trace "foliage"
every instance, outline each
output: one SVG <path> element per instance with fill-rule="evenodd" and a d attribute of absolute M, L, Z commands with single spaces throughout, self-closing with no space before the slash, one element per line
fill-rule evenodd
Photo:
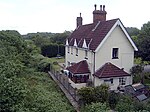
<path fill-rule="evenodd" d="M 113 91 L 109 93 L 108 101 L 107 101 L 109 105 L 109 106 L 111 109 L 115 109 L 116 106 L 118 102 L 119 98 L 119 94 L 114 92 L 115 91 Z"/>
<path fill-rule="evenodd" d="M 143 24 L 143 25 L 138 36 L 138 43 L 137 43 L 139 51 L 138 52 L 138 56 L 142 57 L 142 60 L 149 61 L 150 61 L 150 56 L 149 51 L 150 53 L 150 46 L 149 48 L 150 44 L 150 22 L 149 22 L 145 24 Z"/>
<path fill-rule="evenodd" d="M 57 33 L 52 37 L 50 39 L 52 43 L 56 43 L 60 45 L 61 44 L 65 44 L 65 42 L 66 38 L 72 33 L 70 31 L 66 31 L 63 33 Z"/>
<path fill-rule="evenodd" d="M 129 28 L 128 26 L 127 30 L 130 35 L 134 41 L 138 48 L 138 52 L 135 52 L 135 56 L 137 57 L 141 57 L 143 61 L 150 61 L 150 56 L 149 51 L 150 53 L 150 46 L 149 48 L 150 44 L 150 22 L 148 22 L 144 24 L 143 25 L 141 28 L 141 30 L 140 30 L 136 28 L 131 27 Z"/>
<path fill-rule="evenodd" d="M 78 90 L 78 92 L 81 97 L 81 99 L 84 103 L 85 104 L 89 104 L 93 102 L 99 102 L 103 103 L 107 101 L 108 97 L 108 91 L 109 87 L 107 85 L 103 84 L 102 85 L 95 87 L 84 87 Z"/>
<path fill-rule="evenodd" d="M 94 88 L 92 87 L 84 87 L 80 89 L 79 88 L 78 93 L 81 97 L 81 99 L 84 103 L 85 104 L 91 104 L 89 103 L 94 102 L 94 95 L 93 91 L 94 93 Z"/>
<path fill-rule="evenodd" d="M 135 110 L 133 110 L 133 106 L 132 99 L 128 96 L 124 96 L 124 95 L 120 97 L 119 101 L 116 106 L 115 110 L 118 112 L 131 112 Z"/>
<path fill-rule="evenodd" d="M 110 111 L 106 104 L 107 103 L 91 103 L 93 104 L 86 105 L 84 109 L 80 111 L 83 112 L 109 112 Z"/>
<path fill-rule="evenodd" d="M 35 33 L 24 35 L 25 39 L 27 39 L 27 40 L 29 44 L 28 44 L 29 46 L 27 47 L 31 48 L 28 50 L 32 51 L 30 50 L 34 49 L 34 52 L 40 51 L 41 49 L 41 53 L 43 56 L 52 57 L 56 57 L 57 55 L 64 56 L 65 54 L 65 46 L 64 46 L 66 38 L 72 33 L 70 31 L 66 31 L 63 33 L 46 33 L 48 32 L 44 33 Z M 35 46 L 34 45 L 36 45 L 36 49 L 35 50 Z M 35 43 L 33 44 L 32 45 L 32 42 Z"/>
<path fill-rule="evenodd" d="M 139 29 L 134 27 L 128 27 L 126 28 L 128 32 L 130 35 L 131 36 L 137 36 L 139 33 Z"/>
<path fill-rule="evenodd" d="M 43 46 L 42 45 L 41 50 L 42 52 L 40 53 L 44 56 L 51 57 L 56 57 L 58 55 L 64 56 L 65 54 L 65 46 L 63 45 L 54 44 L 51 44 Z"/>
<path fill-rule="evenodd" d="M 108 94 L 109 86 L 105 84 L 103 84 L 94 88 L 94 100 L 95 102 L 99 102 L 103 103 L 107 101 L 108 97 L 109 92 Z"/>
<path fill-rule="evenodd" d="M 30 91 L 30 96 L 28 100 L 29 103 L 26 104 L 26 108 L 28 108 L 28 110 L 36 112 L 38 111 L 51 112 L 73 112 L 74 110 L 68 103 L 68 102 L 64 96 L 61 92 L 59 88 L 47 75 L 46 73 L 35 72 L 33 75 L 34 76 L 26 75 L 27 82 L 28 80 L 28 88 L 29 88 L 31 92 Z"/>
<path fill-rule="evenodd" d="M 35 112 L 39 111 L 54 112 L 58 112 L 62 111 L 65 112 L 69 112 L 74 111 L 73 109 L 64 96 L 53 81 L 48 77 L 46 73 L 38 72 L 41 71 L 45 71 L 47 68 L 47 59 L 46 59 L 42 56 L 37 56 L 38 52 L 34 52 L 36 51 L 36 47 L 31 42 L 30 44 L 23 40 L 23 39 L 19 33 L 15 31 L 0 31 L 0 111 L 3 112 Z M 35 55 L 36 53 L 36 56 L 32 56 Z"/>
<path fill-rule="evenodd" d="M 132 72 L 130 73 L 135 75 L 136 74 L 142 73 L 142 72 L 144 69 L 145 68 L 141 65 L 136 65 L 132 67 L 130 71 Z"/>

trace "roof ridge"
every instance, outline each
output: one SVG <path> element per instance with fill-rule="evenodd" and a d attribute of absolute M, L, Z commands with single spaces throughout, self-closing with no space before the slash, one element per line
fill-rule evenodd
<path fill-rule="evenodd" d="M 100 23 L 100 21 L 98 21 L 98 22 L 94 28 L 94 29 L 91 30 L 94 31 L 95 31 L 99 25 Z"/>

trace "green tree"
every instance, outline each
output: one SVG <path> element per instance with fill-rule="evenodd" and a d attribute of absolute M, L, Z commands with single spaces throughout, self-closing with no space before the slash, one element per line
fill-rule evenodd
<path fill-rule="evenodd" d="M 149 22 L 145 24 L 144 24 L 141 29 L 140 34 L 138 36 L 138 47 L 139 51 L 138 52 L 138 56 L 142 57 L 142 60 L 146 61 L 150 61 L 150 46 L 149 48 L 150 44 L 150 22 Z"/>

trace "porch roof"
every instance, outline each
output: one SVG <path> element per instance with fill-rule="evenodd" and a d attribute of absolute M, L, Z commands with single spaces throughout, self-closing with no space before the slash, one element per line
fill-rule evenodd
<path fill-rule="evenodd" d="M 116 77 L 131 76 L 131 75 L 126 72 L 122 69 L 121 69 L 118 67 L 109 62 L 105 64 L 95 72 L 94 76 L 98 77 L 99 78 L 103 78 Z"/>
<path fill-rule="evenodd" d="M 89 69 L 89 68 L 88 64 L 86 60 L 83 60 L 79 62 L 74 64 L 73 65 L 66 68 L 68 71 L 74 74 L 82 74 L 91 73 Z"/>

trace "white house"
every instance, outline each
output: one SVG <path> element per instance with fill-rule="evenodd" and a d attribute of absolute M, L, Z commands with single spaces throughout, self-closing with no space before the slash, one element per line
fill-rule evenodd
<path fill-rule="evenodd" d="M 106 83 L 110 85 L 110 89 L 115 90 L 119 87 L 127 85 L 132 84 L 132 76 L 128 73 L 130 73 L 130 70 L 133 65 L 134 57 L 134 51 L 138 50 L 122 23 L 119 19 L 106 20 L 106 16 L 107 12 L 105 10 L 105 5 L 100 5 L 100 9 L 98 10 L 97 11 L 96 6 L 95 4 L 95 9 L 93 12 L 93 23 L 84 25 L 82 25 L 82 18 L 80 13 L 80 17 L 77 17 L 77 27 L 66 41 L 66 55 L 65 60 L 66 68 L 69 72 L 69 78 L 71 83 L 73 87 L 80 88 L 87 85 L 86 84 L 88 79 L 91 79 L 95 87 L 96 86 L 103 84 L 101 83 Z"/>

